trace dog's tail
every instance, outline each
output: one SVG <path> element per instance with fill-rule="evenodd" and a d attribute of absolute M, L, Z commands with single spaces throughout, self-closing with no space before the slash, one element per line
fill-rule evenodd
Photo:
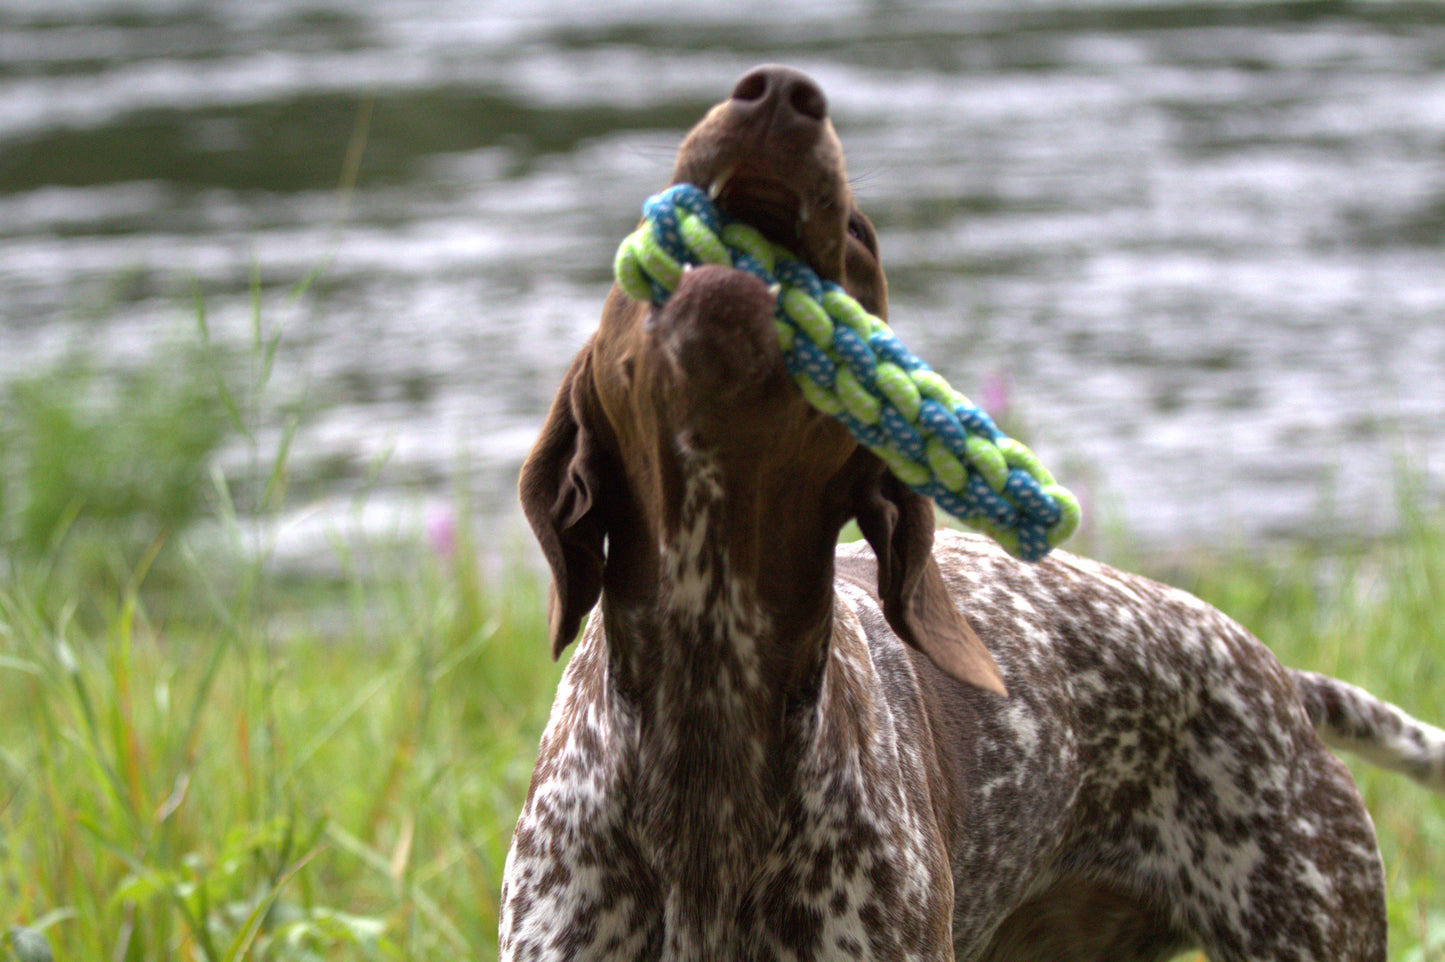
<path fill-rule="evenodd" d="M 1435 791 L 1445 793 L 1445 731 L 1412 717 L 1399 708 L 1374 696 L 1361 688 L 1318 673 L 1294 670 L 1293 674 L 1309 719 L 1322 739 L 1331 747 L 1347 751 L 1377 766 L 1403 774 Z"/>

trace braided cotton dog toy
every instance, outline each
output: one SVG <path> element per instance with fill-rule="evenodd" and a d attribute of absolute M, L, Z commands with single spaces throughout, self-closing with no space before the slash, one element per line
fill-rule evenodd
<path fill-rule="evenodd" d="M 680 183 L 644 203 L 645 223 L 620 246 L 614 266 L 618 283 L 629 296 L 661 305 L 679 282 L 685 265 L 724 264 L 753 273 L 778 292 L 774 319 L 789 371 L 812 406 L 838 419 L 902 480 L 959 519 L 991 535 L 1010 552 L 1028 561 L 1038 560 L 1073 533 L 1082 515 L 1076 498 L 1058 483 L 1025 445 L 1001 433 L 990 418 L 905 348 L 881 319 L 869 313 L 836 283 L 821 280 L 812 269 L 747 225 L 726 217 L 699 187 Z"/>

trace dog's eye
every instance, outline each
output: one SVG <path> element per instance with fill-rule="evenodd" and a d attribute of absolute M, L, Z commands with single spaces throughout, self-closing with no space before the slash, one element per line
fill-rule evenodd
<path fill-rule="evenodd" d="M 875 241 L 870 226 L 865 218 L 859 213 L 855 212 L 849 215 L 847 230 L 849 234 L 871 252 L 875 252 Z"/>

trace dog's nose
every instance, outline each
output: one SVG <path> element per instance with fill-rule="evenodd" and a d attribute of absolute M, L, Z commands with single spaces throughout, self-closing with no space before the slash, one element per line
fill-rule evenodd
<path fill-rule="evenodd" d="M 816 133 L 827 119 L 827 102 L 822 90 L 811 78 L 794 69 L 778 65 L 765 65 L 752 69 L 737 82 L 731 96 L 731 106 L 741 117 L 764 126 L 772 125 L 776 130 L 797 133 Z"/>

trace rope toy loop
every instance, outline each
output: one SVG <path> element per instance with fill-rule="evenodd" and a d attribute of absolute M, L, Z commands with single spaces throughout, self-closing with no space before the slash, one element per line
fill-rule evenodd
<path fill-rule="evenodd" d="M 988 416 L 908 350 L 881 319 L 869 313 L 836 283 L 820 279 L 810 267 L 745 223 L 729 219 L 696 185 L 680 184 L 648 199 L 643 206 L 644 223 L 620 244 L 613 268 L 619 285 L 630 297 L 661 305 L 678 284 L 685 265 L 719 264 L 750 272 L 778 291 L 774 319 L 787 368 L 811 406 L 841 421 L 859 441 L 881 459 L 895 475 L 960 520 L 987 533 L 1015 556 L 1036 562 L 1075 532 L 1082 516 L 1078 501 L 1024 444 L 1003 434 Z"/>

